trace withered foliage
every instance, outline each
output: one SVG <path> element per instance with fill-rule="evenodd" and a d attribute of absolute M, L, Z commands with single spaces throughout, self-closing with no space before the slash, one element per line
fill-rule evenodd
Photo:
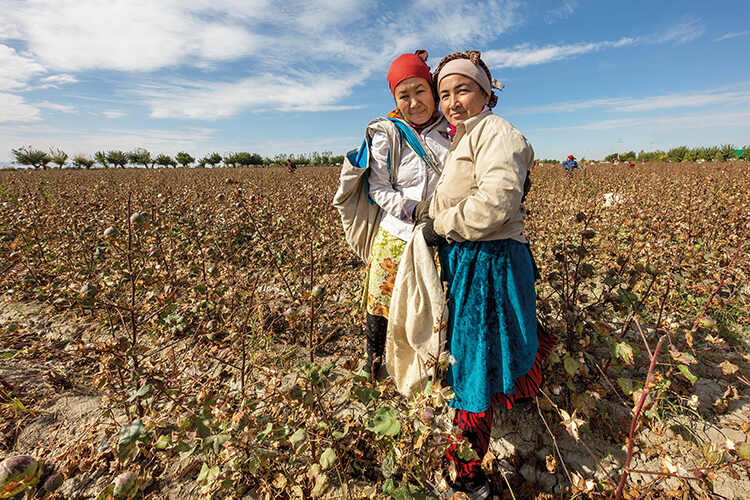
<path fill-rule="evenodd" d="M 71 442 L 39 447 L 36 457 L 71 477 L 90 469 L 137 470 L 139 494 L 159 499 L 171 481 L 196 480 L 203 494 L 238 498 L 251 491 L 272 498 L 318 498 L 334 492 L 348 498 L 411 497 L 441 487 L 443 449 L 454 440 L 446 400 L 451 394 L 439 382 L 409 402 L 400 397 L 388 381 L 374 383 L 355 373 L 362 360 L 361 299 L 364 268 L 344 242 L 337 214 L 330 204 L 336 187 L 338 168 L 308 168 L 291 175 L 282 169 L 224 170 L 1 172 L 0 186 L 0 292 L 9 301 L 41 301 L 100 326 L 95 334 L 63 352 L 22 330 L 0 328 L 4 356 L 42 364 L 54 357 L 48 376 L 62 390 L 85 388 L 102 396 L 104 445 L 100 426 Z M 613 443 L 625 444 L 631 419 L 601 418 L 605 400 L 624 407 L 626 417 L 645 390 L 648 396 L 641 419 L 655 427 L 676 404 L 688 410 L 696 376 L 717 371 L 730 354 L 744 352 L 750 313 L 748 222 L 750 217 L 750 172 L 743 161 L 723 164 L 667 164 L 640 166 L 593 166 L 570 174 L 549 166 L 535 169 L 528 199 L 527 233 L 542 277 L 537 283 L 539 318 L 561 340 L 549 360 L 540 411 L 555 435 L 567 432 L 577 441 L 586 433 Z M 1 447 L 11 450 L 20 422 L 30 420 L 37 397 L 20 387 L 0 385 L 3 420 Z M 573 475 L 566 482 L 570 494 L 612 496 L 622 471 L 616 468 L 592 480 Z M 646 381 L 651 352 L 662 334 L 668 337 L 653 374 Z M 562 475 L 555 465 L 566 457 L 548 457 L 546 469 Z M 747 366 L 723 371 L 733 378 L 745 377 Z M 506 484 L 500 474 L 494 474 L 496 485 Z M 712 462 L 713 472 L 728 465 Z"/>

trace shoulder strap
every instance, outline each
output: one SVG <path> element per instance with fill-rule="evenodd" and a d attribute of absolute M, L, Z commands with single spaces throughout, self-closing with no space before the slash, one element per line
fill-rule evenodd
<path fill-rule="evenodd" d="M 433 170 L 436 174 L 440 175 L 441 171 L 439 163 L 434 157 L 434 155 L 428 146 L 424 143 L 419 135 L 415 133 L 412 127 L 402 120 L 394 118 L 387 119 L 395 125 L 401 136 L 415 153 L 424 161 L 427 166 Z"/>

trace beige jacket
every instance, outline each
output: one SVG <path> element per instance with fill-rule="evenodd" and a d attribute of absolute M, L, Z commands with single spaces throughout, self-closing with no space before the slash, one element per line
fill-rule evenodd
<path fill-rule="evenodd" d="M 458 126 L 447 157 L 430 206 L 430 217 L 434 219 L 434 231 L 452 241 L 485 241 L 505 239 L 514 239 L 523 243 L 527 242 L 523 232 L 526 213 L 521 203 L 524 181 L 528 170 L 534 159 L 533 149 L 524 136 L 508 122 L 487 109 Z"/>

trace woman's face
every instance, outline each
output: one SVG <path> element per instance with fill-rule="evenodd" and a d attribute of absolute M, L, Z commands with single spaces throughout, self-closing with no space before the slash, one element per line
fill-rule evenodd
<path fill-rule="evenodd" d="M 438 90 L 438 95 L 442 112 L 448 121 L 454 126 L 456 126 L 471 117 L 480 113 L 489 101 L 489 97 L 473 79 L 459 74 L 450 74 L 440 80 Z"/>
<path fill-rule="evenodd" d="M 429 82 L 423 78 L 413 77 L 402 81 L 394 88 L 394 96 L 397 107 L 406 119 L 412 123 L 419 125 L 426 123 L 433 115 L 435 108 L 435 104 L 433 94 Z"/>

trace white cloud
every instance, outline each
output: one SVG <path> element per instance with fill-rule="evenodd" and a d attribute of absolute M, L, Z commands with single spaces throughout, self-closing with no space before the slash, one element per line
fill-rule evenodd
<path fill-rule="evenodd" d="M 638 43 L 636 38 L 621 38 L 621 40 L 572 44 L 568 45 L 550 45 L 543 47 L 532 47 L 528 44 L 517 46 L 512 49 L 505 49 L 491 50 L 484 53 L 482 58 L 491 68 L 522 67 L 541 64 L 565 59 L 575 56 L 598 51 L 607 48 L 617 48 Z"/>
<path fill-rule="evenodd" d="M 202 1 L 188 5 L 178 0 L 155 2 L 148 0 L 119 0 L 104 2 L 97 0 L 7 0 L 0 3 L 4 12 L 23 35 L 31 52 L 47 67 L 69 71 L 97 68 L 106 69 L 147 71 L 197 60 L 232 60 L 251 52 L 256 45 L 252 32 L 234 21 L 252 19 L 268 5 L 265 1 L 240 2 L 221 0 L 212 2 Z"/>
<path fill-rule="evenodd" d="M 550 10 L 545 13 L 545 21 L 549 24 L 569 18 L 578 7 L 580 3 L 576 0 L 563 0 L 561 5 L 559 7 Z"/>
<path fill-rule="evenodd" d="M 229 83 L 217 82 L 194 83 L 178 82 L 169 87 L 145 86 L 137 92 L 144 97 L 151 108 L 151 116 L 155 118 L 185 118 L 211 120 L 235 115 L 241 110 L 260 112 L 272 110 L 281 111 L 313 111 L 347 109 L 352 107 L 335 105 L 336 102 L 350 94 L 353 86 L 359 83 L 359 77 L 325 77 L 309 74 L 291 76 L 276 76 L 268 74 Z"/>
<path fill-rule="evenodd" d="M 587 109 L 602 109 L 609 112 L 623 112 L 628 113 L 683 108 L 694 108 L 710 106 L 731 106 L 750 105 L 750 82 L 739 82 L 733 85 L 720 88 L 701 91 L 661 95 L 638 98 L 600 98 L 583 101 L 565 102 L 506 110 L 507 115 L 525 115 L 543 113 L 572 112 Z"/>
<path fill-rule="evenodd" d="M 56 87 L 59 85 L 76 83 L 78 80 L 75 76 L 67 74 L 58 74 L 42 78 L 40 80 L 41 85 L 45 88 L 52 87 Z"/>
<path fill-rule="evenodd" d="M 24 88 L 29 80 L 37 75 L 45 73 L 46 69 L 41 65 L 30 58 L 18 54 L 15 49 L 0 43 L 0 91 L 5 90 L 18 90 Z"/>
<path fill-rule="evenodd" d="M 47 101 L 43 101 L 35 104 L 36 107 L 41 108 L 49 109 L 60 112 L 65 113 L 74 114 L 78 114 L 78 110 L 74 106 L 55 103 Z"/>
<path fill-rule="evenodd" d="M 103 111 L 102 114 L 103 115 L 108 118 L 113 119 L 119 118 L 125 116 L 126 114 L 125 112 L 117 110 L 106 110 L 108 111 Z"/>
<path fill-rule="evenodd" d="M 680 45 L 696 39 L 703 35 L 705 31 L 705 27 L 700 19 L 692 18 L 684 18 L 681 22 L 666 29 L 666 31 L 660 34 L 656 34 L 651 36 L 648 41 L 655 43 L 672 43 L 675 45 Z"/>
<path fill-rule="evenodd" d="M 25 102 L 24 98 L 13 94 L 4 93 L 0 93 L 0 123 L 9 122 L 34 122 L 40 120 L 40 109 Z"/>
<path fill-rule="evenodd" d="M 750 35 L 750 30 L 745 30 L 747 31 L 735 32 L 731 32 L 724 35 L 720 37 L 715 39 L 714 41 L 722 41 L 726 40 L 745 36 Z"/>
<path fill-rule="evenodd" d="M 572 125 L 561 128 L 559 130 L 592 130 L 633 129 L 637 127 L 647 127 L 651 129 L 703 129 L 721 127 L 746 126 L 750 121 L 750 111 L 731 111 L 707 115 L 701 114 L 670 116 L 645 116 L 596 121 L 580 125 Z M 549 130 L 558 130 L 554 128 Z"/>

